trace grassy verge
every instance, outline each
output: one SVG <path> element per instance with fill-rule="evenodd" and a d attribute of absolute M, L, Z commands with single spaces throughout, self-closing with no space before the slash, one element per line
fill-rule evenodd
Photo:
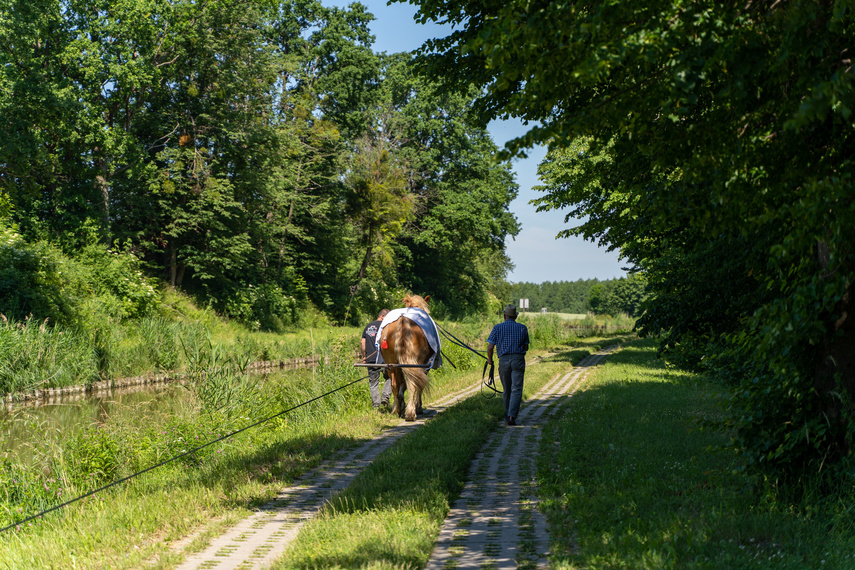
<path fill-rule="evenodd" d="M 503 411 L 501 398 L 475 396 L 452 407 L 415 432 L 404 437 L 359 475 L 352 484 L 325 507 L 321 514 L 305 527 L 289 550 L 273 567 L 279 569 L 304 568 L 362 568 L 379 569 L 419 568 L 426 564 L 443 521 L 466 481 L 470 462 L 492 430 L 499 428 Z M 615 340 L 591 339 L 554 354 L 527 369 L 524 395 L 527 399 L 557 374 L 605 344 L 613 344 Z M 479 380 L 479 370 L 455 377 L 453 387 L 469 385 Z"/>
<path fill-rule="evenodd" d="M 250 509 L 269 500 L 282 486 L 339 450 L 371 437 L 392 420 L 371 412 L 366 384 L 359 384 L 117 486 L 0 536 L 0 568 L 105 568 L 172 567 L 181 557 L 168 546 L 195 533 L 207 535 L 248 514 Z M 305 401 L 357 377 L 355 370 L 320 369 L 314 380 L 311 371 L 275 376 L 261 383 L 256 376 L 243 379 L 254 391 L 237 386 L 245 401 L 226 409 L 214 409 L 189 394 L 184 406 L 173 406 L 168 414 L 140 407 L 114 410 L 103 421 L 64 440 L 52 441 L 49 448 L 39 449 L 41 459 L 35 467 L 14 463 L 9 456 L 0 457 L 0 519 L 4 525 L 170 457 L 262 418 Z"/>
<path fill-rule="evenodd" d="M 89 327 L 65 327 L 31 319 L 17 322 L 0 315 L 0 394 L 18 394 L 35 390 L 90 384 L 99 380 L 134 376 L 154 372 L 183 371 L 188 365 L 187 350 L 208 342 L 219 346 L 230 355 L 250 362 L 327 355 L 327 348 L 339 338 L 357 339 L 356 348 L 361 330 L 350 327 L 334 327 L 325 324 L 284 333 L 254 331 L 236 322 L 226 320 L 211 312 L 197 309 L 187 297 L 170 290 L 164 293 L 164 301 L 158 309 L 138 318 L 121 320 L 105 318 Z"/>
<path fill-rule="evenodd" d="M 366 382 L 180 460 L 46 516 L 19 529 L 0 534 L 0 568 L 139 568 L 172 568 L 184 556 L 169 546 L 178 542 L 201 548 L 206 540 L 268 500 L 300 474 L 344 448 L 358 444 L 398 420 L 371 412 Z M 358 376 L 352 365 L 352 348 L 337 337 L 330 362 L 313 373 L 279 375 L 262 382 L 255 376 L 214 385 L 206 400 L 199 394 L 165 413 L 140 407 L 112 410 L 97 423 L 67 439 L 46 442 L 35 468 L 15 463 L 10 456 L 0 457 L 0 521 L 4 525 L 180 453 L 188 448 L 323 393 Z M 408 439 L 409 450 L 395 449 L 341 500 L 318 524 L 331 524 L 339 530 L 323 530 L 325 536 L 345 536 L 354 523 L 371 528 L 385 528 L 386 541 L 365 558 L 378 564 L 425 560 L 451 498 L 459 492 L 472 453 L 476 452 L 485 430 L 495 428 L 502 409 L 499 398 L 474 397 L 455 415 L 443 415 L 427 427 L 452 432 L 458 439 L 453 449 L 437 448 L 435 432 Z M 596 341 L 586 340 L 584 345 L 558 354 L 530 369 L 524 393 L 528 396 L 558 371 L 597 348 Z M 463 371 L 446 368 L 433 377 L 434 391 L 426 402 L 479 380 L 480 367 L 474 357 Z M 228 393 L 240 393 L 242 398 L 223 409 L 216 408 Z M 349 566 L 354 559 L 348 553 L 341 563 L 334 552 L 325 564 Z M 423 468 L 437 464 L 436 455 L 449 455 L 441 470 Z M 394 487 L 395 474 L 409 476 L 402 487 Z M 371 482 L 379 469 L 386 478 L 379 487 Z M 310 544 L 309 550 L 321 551 L 323 543 Z"/>
<path fill-rule="evenodd" d="M 711 451 L 725 444 L 725 433 L 699 429 L 703 420 L 716 418 L 717 387 L 703 377 L 668 369 L 655 358 L 655 347 L 649 342 L 638 342 L 611 356 L 552 424 L 542 440 L 539 480 L 552 533 L 555 568 L 823 568 L 846 569 L 855 567 L 855 524 L 851 489 L 833 497 L 817 498 L 807 482 L 798 492 L 748 487 L 739 471 L 739 457 L 735 452 Z"/>

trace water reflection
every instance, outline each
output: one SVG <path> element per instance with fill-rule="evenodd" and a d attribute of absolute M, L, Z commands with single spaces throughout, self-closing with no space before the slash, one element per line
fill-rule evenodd
<path fill-rule="evenodd" d="M 143 419 L 153 414 L 168 415 L 177 411 L 187 397 L 187 391 L 183 386 L 175 384 L 167 385 L 162 384 L 100 393 L 43 405 L 0 410 L 0 452 L 9 452 L 12 457 L 25 462 L 32 458 L 33 446 L 48 447 L 60 438 L 72 436 L 94 423 L 106 423 L 115 412 L 133 409 Z"/>

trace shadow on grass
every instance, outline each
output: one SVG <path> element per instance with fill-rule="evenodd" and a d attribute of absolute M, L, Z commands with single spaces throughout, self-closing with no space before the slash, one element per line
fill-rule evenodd
<path fill-rule="evenodd" d="M 629 335 L 622 334 L 608 337 L 601 337 L 585 339 L 579 339 L 573 342 L 573 346 L 565 350 L 562 350 L 544 359 L 547 362 L 567 362 L 575 366 L 586 357 L 604 348 L 618 344 L 624 345 L 627 343 L 639 340 L 635 334 Z"/>
<path fill-rule="evenodd" d="M 320 518 L 301 533 L 285 567 L 365 567 L 370 564 L 387 563 L 394 567 L 421 567 L 426 561 L 432 547 L 431 537 L 444 518 L 450 506 L 461 492 L 468 477 L 469 464 L 498 424 L 496 420 L 501 413 L 501 400 L 474 397 L 463 401 L 445 411 L 423 427 L 404 436 L 357 476 L 347 489 L 330 501 Z M 381 530 L 373 544 L 364 544 L 360 534 L 349 531 L 355 526 Z M 344 548 L 336 546 L 343 541 L 358 543 Z M 389 539 L 389 533 L 398 533 L 401 539 Z"/>
<path fill-rule="evenodd" d="M 794 509 L 791 502 L 772 500 L 737 472 L 742 460 L 735 450 L 726 448 L 728 434 L 703 426 L 720 415 L 716 384 L 702 377 L 670 368 L 655 357 L 655 342 L 645 340 L 627 346 L 607 359 L 594 382 L 577 393 L 548 427 L 540 450 L 538 478 L 542 499 L 541 507 L 550 521 L 554 567 L 565 568 L 595 566 L 607 559 L 610 567 L 633 568 L 820 568 L 852 568 L 842 553 L 852 553 L 855 539 L 851 512 L 845 516 L 847 523 L 830 532 L 832 515 Z"/>

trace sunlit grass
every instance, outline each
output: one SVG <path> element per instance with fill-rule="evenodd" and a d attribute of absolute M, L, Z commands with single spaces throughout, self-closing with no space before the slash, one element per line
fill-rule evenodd
<path fill-rule="evenodd" d="M 372 412 L 366 381 L 348 389 L 151 472 L 0 536 L 0 568 L 105 568 L 172 567 L 184 556 L 170 545 L 187 539 L 190 550 L 202 548 L 207 540 L 266 501 L 301 474 L 343 449 L 369 439 L 398 419 Z M 3 521 L 13 521 L 176 454 L 260 418 L 291 407 L 360 376 L 352 366 L 357 335 L 343 336 L 338 332 L 323 350 L 331 357 L 317 369 L 256 378 L 263 406 L 231 416 L 203 413 L 202 404 L 192 398 L 169 406 L 169 413 L 145 406 L 115 407 L 96 425 L 88 426 L 70 437 L 35 446 L 37 468 L 24 471 L 9 458 L 0 463 L 0 509 Z M 498 426 L 502 400 L 491 394 L 473 396 L 456 414 L 442 414 L 424 429 L 445 430 L 409 438 L 410 449 L 380 462 L 362 483 L 357 483 L 338 505 L 345 507 L 318 520 L 320 536 L 353 537 L 352 525 L 357 520 L 389 539 L 366 557 L 373 568 L 408 565 L 410 560 L 425 559 L 448 505 L 459 489 L 469 460 L 487 431 Z M 589 340 L 586 347 L 558 352 L 528 371 L 525 393 L 527 398 L 551 377 L 596 348 L 598 343 Z M 432 373 L 434 386 L 425 406 L 442 395 L 480 381 L 482 359 L 474 356 L 464 370 L 445 369 Z M 391 481 L 404 468 L 409 478 L 394 496 Z M 338 545 L 327 554 L 330 560 L 351 560 L 353 553 L 341 553 Z M 449 439 L 452 449 L 435 445 L 440 439 Z M 418 498 L 407 490 L 414 486 L 423 490 Z M 95 480 L 85 475 L 90 468 L 98 469 Z M 436 463 L 436 453 L 451 463 Z M 443 469 L 424 470 L 433 462 Z M 11 480 L 22 473 L 29 479 Z M 405 527 L 413 535 L 402 538 Z"/>
<path fill-rule="evenodd" d="M 467 480 L 469 464 L 492 431 L 499 428 L 503 410 L 501 398 L 487 392 L 459 403 L 438 416 L 421 429 L 406 436 L 378 457 L 346 490 L 330 501 L 321 514 L 304 528 L 288 552 L 275 564 L 273 568 L 419 568 L 426 564 L 443 521 Z M 605 344 L 614 344 L 613 340 L 588 340 L 588 346 L 564 350 L 527 369 L 524 396 L 529 398 L 551 379 Z M 479 381 L 480 370 L 456 377 L 447 387 L 466 385 Z"/>
<path fill-rule="evenodd" d="M 155 556 L 166 561 L 175 558 L 167 543 L 222 520 L 236 520 L 246 515 L 249 509 L 270 500 L 281 487 L 341 449 L 373 436 L 393 419 L 370 412 L 370 400 L 358 384 L 347 391 L 343 391 L 177 461 L 28 524 L 19 531 L 8 531 L 0 536 L 0 559 L 13 568 L 92 567 L 139 567 L 142 561 Z M 350 376 L 333 376 L 328 369 L 323 374 L 329 385 L 314 380 L 311 371 L 269 377 L 260 387 L 269 404 L 243 416 L 230 418 L 201 415 L 199 406 L 173 407 L 171 417 L 136 407 L 115 411 L 103 426 L 82 431 L 70 439 L 36 449 L 41 467 L 27 468 L 6 463 L 0 471 L 4 493 L 0 497 L 4 525 L 137 470 L 142 469 L 278 411 L 289 408 L 359 376 L 349 369 Z M 62 497 L 46 492 L 44 484 L 63 487 Z M 93 481 L 85 474 L 93 470 L 100 474 Z"/>
<path fill-rule="evenodd" d="M 553 539 L 553 565 L 558 568 L 855 568 L 855 528 L 852 515 L 853 496 L 851 490 L 831 499 L 808 494 L 794 504 L 787 493 L 772 493 L 768 487 L 750 488 L 739 469 L 740 457 L 733 451 L 718 451 L 726 442 L 726 433 L 701 428 L 705 420 L 718 418 L 718 387 L 702 377 L 670 369 L 655 358 L 656 348 L 649 340 L 625 348 L 598 367 L 598 374 L 576 395 L 543 439 L 539 478 Z"/>

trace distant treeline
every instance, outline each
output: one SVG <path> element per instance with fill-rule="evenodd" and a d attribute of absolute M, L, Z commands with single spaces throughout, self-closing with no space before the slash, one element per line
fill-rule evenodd
<path fill-rule="evenodd" d="M 540 284 L 525 282 L 511 284 L 511 295 L 517 304 L 520 299 L 529 299 L 528 311 L 539 311 L 544 308 L 551 312 L 582 314 L 590 312 L 613 315 L 624 313 L 630 316 L 638 316 L 641 312 L 641 304 L 645 297 L 645 280 L 636 274 L 628 277 L 602 281 L 595 279 L 568 281 L 545 282 Z"/>

